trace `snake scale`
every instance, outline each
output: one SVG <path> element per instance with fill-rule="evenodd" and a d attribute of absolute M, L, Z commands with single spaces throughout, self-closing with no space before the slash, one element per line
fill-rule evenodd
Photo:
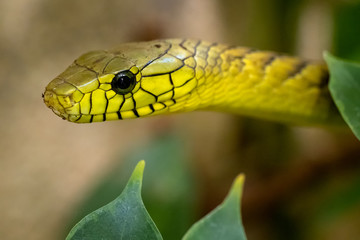
<path fill-rule="evenodd" d="M 324 62 L 309 61 L 269 51 L 262 51 L 250 48 L 233 46 L 197 40 L 181 39 L 165 39 L 145 42 L 125 43 L 113 49 L 88 52 L 76 59 L 67 69 L 48 84 L 43 95 L 44 102 L 57 115 L 71 122 L 86 123 L 151 116 L 167 113 L 186 112 L 196 110 L 212 110 L 302 125 L 326 125 L 338 121 L 338 114 L 328 90 L 329 72 Z"/>

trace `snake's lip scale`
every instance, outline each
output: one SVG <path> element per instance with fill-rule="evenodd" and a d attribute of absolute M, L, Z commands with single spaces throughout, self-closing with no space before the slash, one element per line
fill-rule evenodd
<path fill-rule="evenodd" d="M 65 111 L 64 107 L 62 106 L 57 98 L 57 95 L 51 91 L 47 90 L 45 90 L 45 91 L 42 96 L 43 96 L 43 100 L 47 107 L 49 107 L 54 113 L 60 117 L 65 120 L 68 119 L 69 116 Z"/>

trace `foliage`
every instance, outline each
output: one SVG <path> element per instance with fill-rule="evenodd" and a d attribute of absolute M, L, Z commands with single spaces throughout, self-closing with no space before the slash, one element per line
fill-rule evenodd
<path fill-rule="evenodd" d="M 330 79 L 329 88 L 335 102 L 341 114 L 358 139 L 360 139 L 360 120 L 359 122 L 360 114 L 360 93 L 360 64 L 349 62 L 335 57 L 328 53 L 325 53 L 324 56 L 327 63 L 329 67 L 330 75 Z"/>
<path fill-rule="evenodd" d="M 242 189 L 244 181 L 244 175 L 239 175 L 235 180 L 230 192 L 222 204 L 202 219 L 193 225 L 193 226 L 185 235 L 183 239 L 186 240 L 202 239 L 213 240 L 211 239 L 218 240 L 216 239 L 239 240 L 246 239 L 244 231 L 240 214 L 240 198 L 242 194 Z"/>
<path fill-rule="evenodd" d="M 119 156 L 115 156 L 115 161 L 100 177 L 90 184 L 90 188 L 87 193 L 79 203 L 70 212 L 66 227 L 63 231 L 63 236 L 67 235 L 73 226 L 89 213 L 94 211 L 115 199 L 119 193 L 119 189 L 123 189 L 126 185 L 129 173 L 133 170 L 140 159 L 146 159 L 147 165 L 144 175 L 143 188 L 141 195 L 147 210 L 156 224 L 164 239 L 180 239 L 193 223 L 196 219 L 196 208 L 198 203 L 195 197 L 198 184 L 194 183 L 194 177 L 190 166 L 188 150 L 184 141 L 177 136 L 172 130 L 165 133 L 158 134 L 149 141 L 139 142 L 126 153 L 119 152 Z M 177 217 L 177 224 L 172 224 L 173 216 Z"/>
<path fill-rule="evenodd" d="M 81 220 L 69 233 L 67 240 L 84 239 L 162 239 L 161 235 L 145 208 L 141 196 L 141 190 L 143 174 L 145 162 L 141 160 L 137 165 L 125 188 L 118 198 L 101 208 L 91 213 Z M 244 175 L 239 175 L 236 179 L 229 193 L 224 202 L 192 227 L 183 238 L 184 240 L 201 239 L 246 239 L 242 223 L 239 209 L 244 179 Z M 175 216 L 172 223 L 176 224 L 176 218 Z"/>
<path fill-rule="evenodd" d="M 119 197 L 110 203 L 90 214 L 80 221 L 70 232 L 66 239 L 125 239 L 162 239 L 161 235 L 157 229 L 154 223 L 151 219 L 145 208 L 141 198 L 141 189 L 143 173 L 145 165 L 145 161 L 141 161 L 135 169 L 126 187 Z"/>

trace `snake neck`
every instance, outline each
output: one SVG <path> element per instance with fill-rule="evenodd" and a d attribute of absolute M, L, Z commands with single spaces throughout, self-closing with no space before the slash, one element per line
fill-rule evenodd
<path fill-rule="evenodd" d="M 298 124 L 322 124 L 332 122 L 337 113 L 327 87 L 328 81 L 328 71 L 326 65 L 318 62 L 308 61 L 293 57 L 281 55 L 267 51 L 260 51 L 243 47 L 234 47 L 213 43 L 190 41 L 186 43 L 188 49 L 193 49 L 194 54 L 196 87 L 192 92 L 181 99 L 170 111 L 188 111 L 197 109 L 221 111 L 278 121 L 290 122 Z"/>

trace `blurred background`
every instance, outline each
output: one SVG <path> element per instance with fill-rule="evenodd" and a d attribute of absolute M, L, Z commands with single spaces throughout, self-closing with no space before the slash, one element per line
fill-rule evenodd
<path fill-rule="evenodd" d="M 342 57 L 360 60 L 360 5 L 358 1 L 334 0 L 243 0 L 239 1 L 223 0 L 139 0 L 77 1 L 14 0 L 0 1 L 0 239 L 12 240 L 23 239 L 64 239 L 71 227 L 85 215 L 110 201 L 120 194 L 137 161 L 145 158 L 146 162 L 143 191 L 144 202 L 165 239 L 179 239 L 191 224 L 208 212 L 222 201 L 236 175 L 243 171 L 247 176 L 242 204 L 243 220 L 248 239 L 357 239 L 360 234 L 360 142 L 346 129 L 340 130 L 294 127 L 219 113 L 201 112 L 123 121 L 77 125 L 62 120 L 43 105 L 41 95 L 47 83 L 67 67 L 76 57 L 89 50 L 110 48 L 122 42 L 174 37 L 195 38 L 289 53 L 312 59 L 321 59 L 324 49 Z"/>

